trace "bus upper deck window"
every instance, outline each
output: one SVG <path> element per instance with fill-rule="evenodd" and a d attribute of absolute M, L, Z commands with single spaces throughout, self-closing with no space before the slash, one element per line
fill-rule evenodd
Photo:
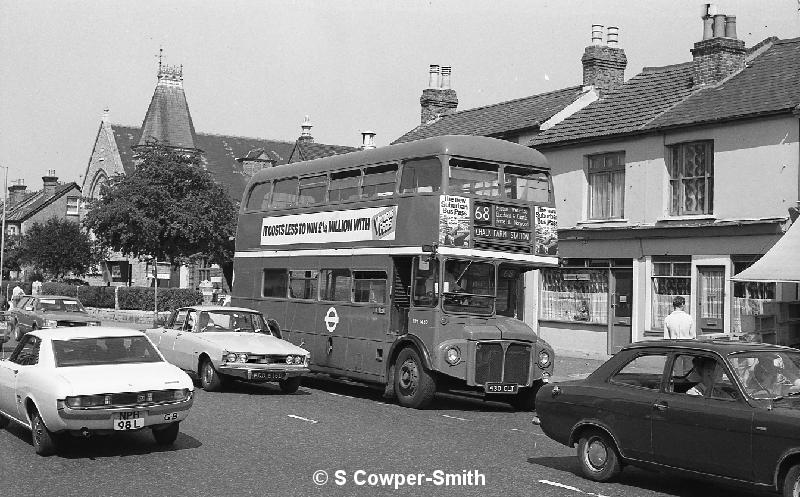
<path fill-rule="evenodd" d="M 294 206 L 298 203 L 298 178 L 288 178 L 290 179 L 277 180 L 274 185 L 270 206 L 276 209 Z"/>
<path fill-rule="evenodd" d="M 396 163 L 378 166 L 365 168 L 362 186 L 362 197 L 367 198 L 394 194 L 395 190 L 397 167 Z"/>
<path fill-rule="evenodd" d="M 265 210 L 269 207 L 270 195 L 272 191 L 272 184 L 270 181 L 265 183 L 260 183 L 255 185 L 251 191 L 246 206 L 246 210 L 253 211 Z"/>
<path fill-rule="evenodd" d="M 332 202 L 359 198 L 359 192 L 361 172 L 360 169 L 351 170 L 332 173 L 329 188 L 329 200 Z"/>
<path fill-rule="evenodd" d="M 401 193 L 432 192 L 439 191 L 441 186 L 441 162 L 437 157 L 417 159 L 404 162 L 401 180 L 400 189 Z"/>
<path fill-rule="evenodd" d="M 311 177 L 301 178 L 299 184 L 299 205 L 309 205 L 317 203 L 324 203 L 327 185 L 327 176 L 322 175 Z"/>
<path fill-rule="evenodd" d="M 504 182 L 505 190 L 505 194 L 507 198 L 529 201 L 540 202 L 550 202 L 550 193 L 549 180 L 546 173 L 525 171 L 525 169 L 506 165 Z"/>
<path fill-rule="evenodd" d="M 470 194 L 486 196 L 499 197 L 499 169 L 497 164 L 493 164 L 474 161 L 469 161 L 457 159 L 451 159 L 449 173 L 449 193 L 458 194 Z"/>

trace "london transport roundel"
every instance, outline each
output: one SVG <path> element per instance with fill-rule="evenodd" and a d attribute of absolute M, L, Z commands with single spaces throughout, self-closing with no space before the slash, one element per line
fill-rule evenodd
<path fill-rule="evenodd" d="M 330 307 L 327 312 L 324 318 L 324 321 L 328 332 L 332 333 L 336 328 L 339 321 L 339 317 L 337 312 L 334 307 Z"/>

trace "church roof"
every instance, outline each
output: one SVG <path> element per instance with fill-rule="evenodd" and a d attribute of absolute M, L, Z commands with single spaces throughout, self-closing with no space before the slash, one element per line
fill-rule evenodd
<path fill-rule="evenodd" d="M 141 127 L 142 132 L 137 145 L 144 146 L 155 140 L 161 145 L 181 149 L 198 149 L 196 135 L 183 87 L 182 74 L 182 67 L 167 66 L 160 63 L 157 84 L 147 112 Z"/>

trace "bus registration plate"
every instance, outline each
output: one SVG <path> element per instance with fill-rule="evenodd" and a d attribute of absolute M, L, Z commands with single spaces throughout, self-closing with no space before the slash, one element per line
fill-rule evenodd
<path fill-rule="evenodd" d="M 251 379 L 255 380 L 276 381 L 284 379 L 284 373 L 277 372 L 255 371 L 251 371 Z"/>
<path fill-rule="evenodd" d="M 514 394 L 518 393 L 518 384 L 514 383 L 485 383 L 485 393 L 502 394 Z"/>

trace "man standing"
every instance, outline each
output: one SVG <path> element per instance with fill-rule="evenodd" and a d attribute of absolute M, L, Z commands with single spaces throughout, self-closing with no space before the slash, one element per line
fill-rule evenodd
<path fill-rule="evenodd" d="M 691 316 L 685 312 L 685 299 L 681 296 L 676 296 L 673 300 L 673 312 L 664 319 L 664 339 L 692 339 L 696 338 L 695 323 Z"/>

